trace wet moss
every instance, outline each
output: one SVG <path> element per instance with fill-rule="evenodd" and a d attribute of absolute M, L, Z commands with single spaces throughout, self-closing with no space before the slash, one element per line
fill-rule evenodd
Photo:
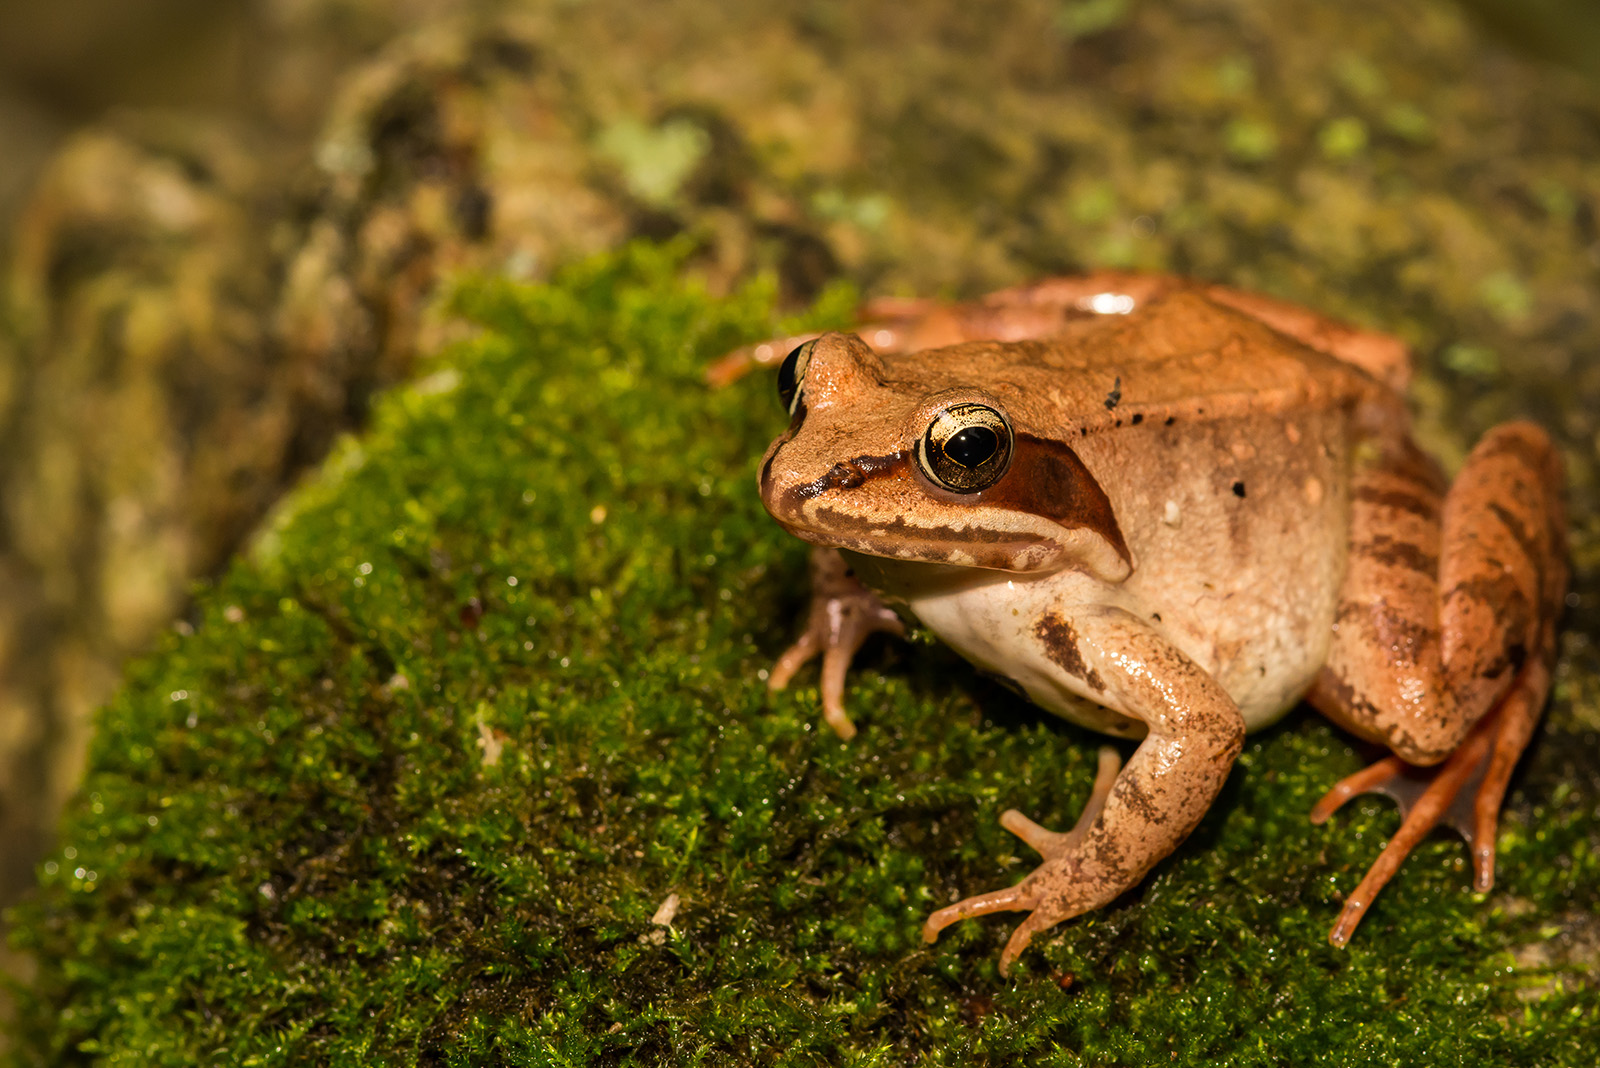
<path fill-rule="evenodd" d="M 1460 843 L 1439 837 L 1420 848 L 1344 952 L 1323 941 L 1341 900 L 1397 823 L 1391 807 L 1367 799 L 1318 829 L 1304 815 L 1323 788 L 1362 761 L 1341 735 L 1308 714 L 1249 741 L 1223 796 L 1191 840 L 1125 899 L 1039 939 L 1008 982 L 994 968 L 1010 924 L 1000 918 L 958 925 L 931 949 L 917 937 L 923 916 L 958 895 L 1013 882 L 1032 862 L 995 821 L 1006 806 L 1069 824 L 1093 779 L 1095 738 L 1040 716 L 933 643 L 870 646 L 849 691 L 863 734 L 845 745 L 819 724 L 814 672 L 775 698 L 760 681 L 802 604 L 804 550 L 767 520 L 753 491 L 755 460 L 783 418 L 764 378 L 709 393 L 699 371 L 713 354 L 773 330 L 770 285 L 718 300 L 679 278 L 677 251 L 636 247 L 531 288 L 488 278 L 463 285 L 455 302 L 478 333 L 442 355 L 419 382 L 380 401 L 371 431 L 346 443 L 223 580 L 200 592 L 192 629 L 137 666 L 99 721 L 88 780 L 32 900 L 14 913 L 19 940 L 41 963 L 18 1024 L 18 1063 L 927 1064 L 1588 1064 L 1600 1043 L 1594 963 L 1569 919 L 1600 910 L 1600 742 L 1565 712 L 1510 799 L 1496 891 L 1473 895 Z M 837 291 L 811 321 L 839 321 L 851 296 Z M 668 928 L 651 921 L 671 894 L 682 901 Z"/>

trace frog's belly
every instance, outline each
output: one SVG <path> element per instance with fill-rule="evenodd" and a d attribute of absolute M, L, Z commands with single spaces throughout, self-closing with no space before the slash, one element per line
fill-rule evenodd
<path fill-rule="evenodd" d="M 1168 604 L 1163 610 L 1144 601 L 1136 588 L 1111 588 L 1075 571 L 1036 576 L 954 569 L 939 581 L 898 582 L 900 568 L 918 566 L 863 560 L 866 579 L 904 602 L 924 625 L 977 667 L 1014 683 L 1037 705 L 1092 730 L 1124 737 L 1143 737 L 1146 726 L 1122 711 L 1113 693 L 1094 691 L 1050 656 L 1037 630 L 1040 620 L 1053 613 L 1071 620 L 1075 613 L 1119 608 L 1143 621 L 1215 677 L 1236 703 L 1250 731 L 1275 723 L 1306 692 L 1325 658 L 1331 635 L 1334 588 L 1298 589 L 1292 603 L 1250 598 L 1243 592 L 1210 630 L 1195 624 L 1194 612 Z"/>

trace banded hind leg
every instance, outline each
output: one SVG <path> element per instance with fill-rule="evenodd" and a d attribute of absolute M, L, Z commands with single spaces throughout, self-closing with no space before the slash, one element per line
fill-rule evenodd
<path fill-rule="evenodd" d="M 1312 820 L 1320 824 L 1351 796 L 1376 789 L 1401 801 L 1403 824 L 1348 900 L 1328 939 L 1345 945 L 1380 888 L 1393 876 L 1411 849 L 1440 821 L 1456 827 L 1468 839 L 1480 891 L 1492 885 L 1497 814 L 1512 770 L 1533 731 L 1548 692 L 1555 651 L 1555 624 L 1566 585 L 1565 531 L 1560 460 L 1544 431 L 1531 423 L 1496 426 L 1477 446 L 1448 490 L 1432 464 L 1408 443 L 1391 443 L 1352 476 L 1350 563 L 1341 593 L 1331 653 L 1308 698 L 1319 710 L 1360 736 L 1385 744 L 1394 754 L 1336 785 L 1312 811 Z"/>

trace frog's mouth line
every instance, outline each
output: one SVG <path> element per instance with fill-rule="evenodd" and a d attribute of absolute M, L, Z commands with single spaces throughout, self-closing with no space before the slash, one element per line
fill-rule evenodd
<path fill-rule="evenodd" d="M 857 514 L 834 506 L 822 498 L 826 493 L 854 491 L 872 481 L 892 482 L 909 480 L 909 464 L 904 453 L 883 457 L 859 457 L 838 464 L 822 477 L 774 494 L 768 477 L 762 499 L 772 517 L 791 534 L 818 546 L 851 550 L 876 557 L 1018 572 L 1050 570 L 1062 562 L 1065 531 L 1046 517 L 1020 512 L 990 511 L 991 523 L 923 523 L 889 510 L 878 516 Z"/>
<path fill-rule="evenodd" d="M 1061 542 L 1043 533 L 998 530 L 976 527 L 926 526 L 912 523 L 899 516 L 888 522 L 875 522 L 825 507 L 819 507 L 806 514 L 819 525 L 802 524 L 774 516 L 788 532 L 808 542 L 827 548 L 846 549 L 866 555 L 885 559 L 1013 572 L 1034 572 L 1054 570 L 1062 564 L 1064 554 Z"/>

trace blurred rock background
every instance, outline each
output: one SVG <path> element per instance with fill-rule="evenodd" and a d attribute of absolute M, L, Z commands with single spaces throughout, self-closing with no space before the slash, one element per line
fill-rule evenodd
<path fill-rule="evenodd" d="M 441 332 L 427 301 L 442 274 L 481 266 L 534 278 L 559 261 L 633 237 L 693 232 L 711 285 L 766 268 L 797 302 L 841 271 L 878 290 L 969 294 L 1037 274 L 1101 264 L 1192 271 L 1307 299 L 1331 276 L 1354 280 L 1318 300 L 1323 311 L 1350 313 L 1401 282 L 1408 312 L 1392 324 L 1454 375 L 1477 428 L 1566 376 L 1584 387 L 1570 347 L 1597 334 L 1593 287 L 1600 178 L 1580 163 L 1594 142 L 1591 78 L 1600 76 L 1600 22 L 1585 0 L 1470 0 L 1406 4 L 1405 28 L 1348 12 L 1294 21 L 1266 0 L 1013 0 L 1001 11 L 963 14 L 963 5 L 782 4 L 779 15 L 703 0 L 646 5 L 580 0 L 9 0 L 0 6 L 0 711 L 0 906 L 22 893 L 78 776 L 92 712 L 115 685 L 121 663 L 182 615 L 187 584 L 216 571 L 281 493 Z M 1340 169 L 1382 151 L 1381 175 L 1414 152 L 1425 214 L 1397 214 L 1375 182 Z M 1296 95 L 1295 62 L 1320 63 L 1336 40 L 1335 73 Z M 1520 346 L 1531 370 L 1526 385 L 1496 390 L 1507 351 Z M 1168 124 L 1165 159 L 1125 131 L 1153 116 Z M 1593 516 L 1593 453 L 1577 475 L 1579 515 Z M 1459 241 L 1445 269 L 1406 250 Z M 1199 134 L 1216 163 L 1173 164 Z M 1423 419 L 1452 402 L 1424 375 Z M 1461 441 L 1440 431 L 1432 443 L 1447 453 Z M 1390 261 L 1369 270 L 1369 247 Z"/>
<path fill-rule="evenodd" d="M 404 29 L 472 6 L 455 0 L 7 0 L 0 13 L 0 908 L 32 884 L 34 862 L 50 841 L 56 813 L 79 779 L 92 712 L 115 686 L 120 664 L 180 616 L 189 583 L 214 571 L 295 473 L 359 415 L 363 370 L 328 363 L 340 340 L 296 364 L 269 325 L 287 251 L 301 240 L 294 213 L 314 212 L 321 188 L 309 152 L 337 83 Z M 0 944 L 0 969 L 25 976 L 29 968 Z"/>

